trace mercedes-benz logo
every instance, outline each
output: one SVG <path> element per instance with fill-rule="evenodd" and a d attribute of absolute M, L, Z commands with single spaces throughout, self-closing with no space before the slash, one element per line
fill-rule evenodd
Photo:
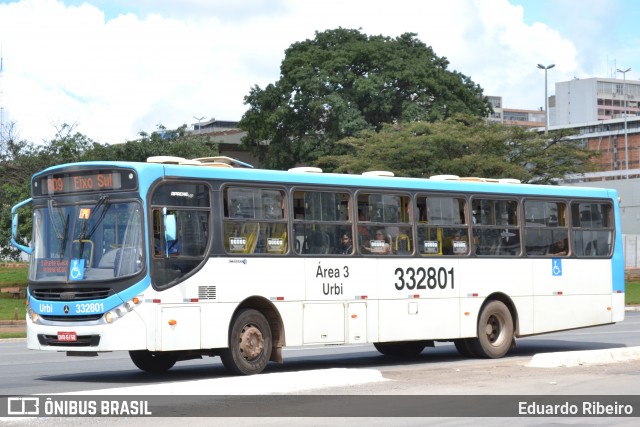
<path fill-rule="evenodd" d="M 67 305 L 65 305 L 63 311 L 64 309 L 64 313 L 67 314 L 69 313 L 69 306 Z"/>

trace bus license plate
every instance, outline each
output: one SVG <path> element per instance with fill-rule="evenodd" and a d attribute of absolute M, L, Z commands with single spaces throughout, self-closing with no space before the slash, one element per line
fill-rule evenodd
<path fill-rule="evenodd" d="M 75 342 L 77 341 L 77 337 L 76 332 L 58 332 L 57 336 L 59 342 Z"/>

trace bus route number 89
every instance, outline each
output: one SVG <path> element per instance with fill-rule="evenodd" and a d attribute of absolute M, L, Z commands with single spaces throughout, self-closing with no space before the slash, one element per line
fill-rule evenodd
<path fill-rule="evenodd" d="M 412 290 L 416 289 L 421 290 L 429 289 L 433 290 L 439 288 L 443 290 L 450 286 L 454 290 L 454 267 L 447 270 L 443 267 L 438 268 L 430 267 L 426 269 L 422 267 L 415 269 L 411 267 L 405 269 L 398 267 L 394 272 L 398 279 L 395 283 L 396 290 L 401 290 L 405 289 Z"/>

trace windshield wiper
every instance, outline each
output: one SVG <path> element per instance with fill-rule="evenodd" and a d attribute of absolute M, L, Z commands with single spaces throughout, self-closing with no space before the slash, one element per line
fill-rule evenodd
<path fill-rule="evenodd" d="M 52 227 L 56 236 L 60 243 L 60 250 L 59 248 L 60 259 L 64 258 L 64 253 L 66 249 L 66 244 L 68 239 L 69 215 L 68 213 L 65 219 L 63 208 L 54 208 L 53 203 L 53 199 L 49 199 L 48 205 L 49 205 L 50 216 L 49 216 Z M 63 225 L 63 230 L 61 233 L 56 221 L 53 216 L 54 211 L 56 212 L 59 218 Z"/>
<path fill-rule="evenodd" d="M 91 210 L 95 213 L 100 207 L 103 207 L 99 217 L 97 218 L 89 232 L 86 232 L 88 221 L 88 219 L 85 219 L 81 230 L 79 236 L 79 240 L 90 239 L 96 230 L 103 220 L 110 206 L 108 196 L 101 196 L 98 201 Z"/>
<path fill-rule="evenodd" d="M 69 219 L 70 217 L 68 213 L 67 215 L 64 224 L 64 229 L 63 233 L 62 238 L 59 238 L 60 242 L 60 248 L 59 252 L 61 261 L 64 257 L 64 253 L 65 253 L 68 236 Z"/>

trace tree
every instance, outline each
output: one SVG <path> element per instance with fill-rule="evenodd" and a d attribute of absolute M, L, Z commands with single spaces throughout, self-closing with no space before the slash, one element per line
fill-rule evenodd
<path fill-rule="evenodd" d="M 369 131 L 358 137 L 348 137 L 336 143 L 344 154 L 324 156 L 316 163 L 324 169 L 340 173 L 361 173 L 368 170 L 391 170 L 398 176 L 423 177 L 445 174 L 494 178 L 515 178 L 525 182 L 550 183 L 568 173 L 579 173 L 589 171 L 592 166 L 591 159 L 597 154 L 580 146 L 579 142 L 567 139 L 566 134 L 550 132 L 548 138 L 528 129 L 491 123 L 481 118 L 460 115 L 440 122 L 421 122 L 387 125 L 379 132 Z"/>
<path fill-rule="evenodd" d="M 18 260 L 21 252 L 10 245 L 11 233 L 11 207 L 20 201 L 30 197 L 30 181 L 31 175 L 45 166 L 46 164 L 40 155 L 40 147 L 25 140 L 20 139 L 17 133 L 13 131 L 15 127 L 11 124 L 10 131 L 6 133 L 6 139 L 2 141 L 0 149 L 0 175 L 2 179 L 0 190 L 0 258 Z M 21 241 L 24 245 L 30 236 L 31 224 L 31 215 L 20 215 L 23 220 L 19 225 L 19 234 L 24 237 Z"/>
<path fill-rule="evenodd" d="M 164 126 L 158 125 L 158 131 L 149 134 L 142 132 L 139 139 L 127 141 L 123 144 L 104 145 L 95 143 L 92 148 L 84 153 L 83 160 L 116 160 L 145 162 L 148 157 L 164 155 L 188 158 L 209 157 L 219 155 L 218 144 L 209 140 L 207 136 L 193 135 L 186 132 L 186 124 L 175 130 L 168 131 Z"/>
<path fill-rule="evenodd" d="M 465 75 L 447 70 L 449 63 L 446 58 L 437 56 L 431 48 L 416 38 L 416 34 L 406 33 L 396 38 L 366 35 L 357 30 L 340 29 L 317 32 L 314 39 L 295 43 L 285 51 L 285 58 L 281 65 L 281 78 L 263 89 L 256 85 L 244 99 L 249 108 L 238 125 L 247 132 L 242 145 L 254 154 L 268 168 L 286 168 L 299 163 L 311 163 L 319 157 L 335 152 L 335 142 L 346 137 L 352 137 L 363 131 L 378 131 L 386 124 L 419 121 L 438 121 L 462 113 L 485 118 L 492 109 L 481 88 Z"/>

